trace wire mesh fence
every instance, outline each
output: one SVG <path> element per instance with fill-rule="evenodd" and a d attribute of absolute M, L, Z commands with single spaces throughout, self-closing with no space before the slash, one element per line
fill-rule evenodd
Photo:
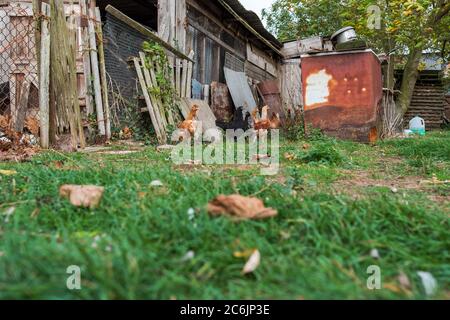
<path fill-rule="evenodd" d="M 37 64 L 35 38 L 35 30 L 34 26 L 35 22 L 31 3 L 18 3 L 10 2 L 2 5 L 0 1 L 0 115 L 10 115 L 15 122 L 19 118 L 34 117 L 38 118 L 39 104 Z"/>

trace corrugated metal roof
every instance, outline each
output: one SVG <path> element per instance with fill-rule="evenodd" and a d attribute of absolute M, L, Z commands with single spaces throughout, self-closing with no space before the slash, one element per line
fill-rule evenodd
<path fill-rule="evenodd" d="M 224 0 L 232 9 L 244 19 L 246 20 L 248 24 L 252 26 L 259 34 L 269 41 L 276 47 L 280 49 L 283 47 L 283 44 L 273 35 L 266 29 L 257 14 L 252 11 L 247 10 L 240 2 L 239 0 Z"/>

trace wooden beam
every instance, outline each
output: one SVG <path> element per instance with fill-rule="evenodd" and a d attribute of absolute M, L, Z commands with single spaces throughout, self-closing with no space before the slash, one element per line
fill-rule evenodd
<path fill-rule="evenodd" d="M 152 40 L 159 44 L 179 58 L 188 60 L 194 63 L 194 61 L 190 60 L 188 56 L 181 52 L 165 41 L 160 38 L 160 37 L 150 30 L 138 22 L 130 18 L 114 7 L 110 5 L 108 5 L 105 10 L 110 14 L 116 18 L 134 29 L 140 33 L 148 37 Z"/>

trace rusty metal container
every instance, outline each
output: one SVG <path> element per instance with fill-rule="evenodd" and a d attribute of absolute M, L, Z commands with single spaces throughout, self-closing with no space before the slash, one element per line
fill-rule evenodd
<path fill-rule="evenodd" d="M 367 143 L 376 141 L 379 136 L 381 117 L 380 109 L 382 96 L 382 77 L 381 64 L 378 58 L 372 50 L 362 50 L 360 51 L 336 52 L 302 56 L 301 62 L 302 74 L 302 83 L 305 117 L 305 125 L 319 128 L 325 133 L 338 138 Z"/>

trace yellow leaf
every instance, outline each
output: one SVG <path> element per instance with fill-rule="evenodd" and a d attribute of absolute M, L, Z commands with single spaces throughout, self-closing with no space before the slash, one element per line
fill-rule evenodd
<path fill-rule="evenodd" d="M 383 288 L 393 292 L 396 293 L 401 293 L 402 291 L 402 289 L 400 287 L 393 283 L 385 283 L 383 286 Z"/>
<path fill-rule="evenodd" d="M 249 250 L 241 251 L 237 251 L 233 253 L 233 256 L 236 258 L 247 258 L 251 256 L 255 250 L 256 249 L 247 249 Z"/>
<path fill-rule="evenodd" d="M 1 175 L 10 176 L 17 174 L 17 172 L 13 170 L 0 170 L 0 173 Z"/>

